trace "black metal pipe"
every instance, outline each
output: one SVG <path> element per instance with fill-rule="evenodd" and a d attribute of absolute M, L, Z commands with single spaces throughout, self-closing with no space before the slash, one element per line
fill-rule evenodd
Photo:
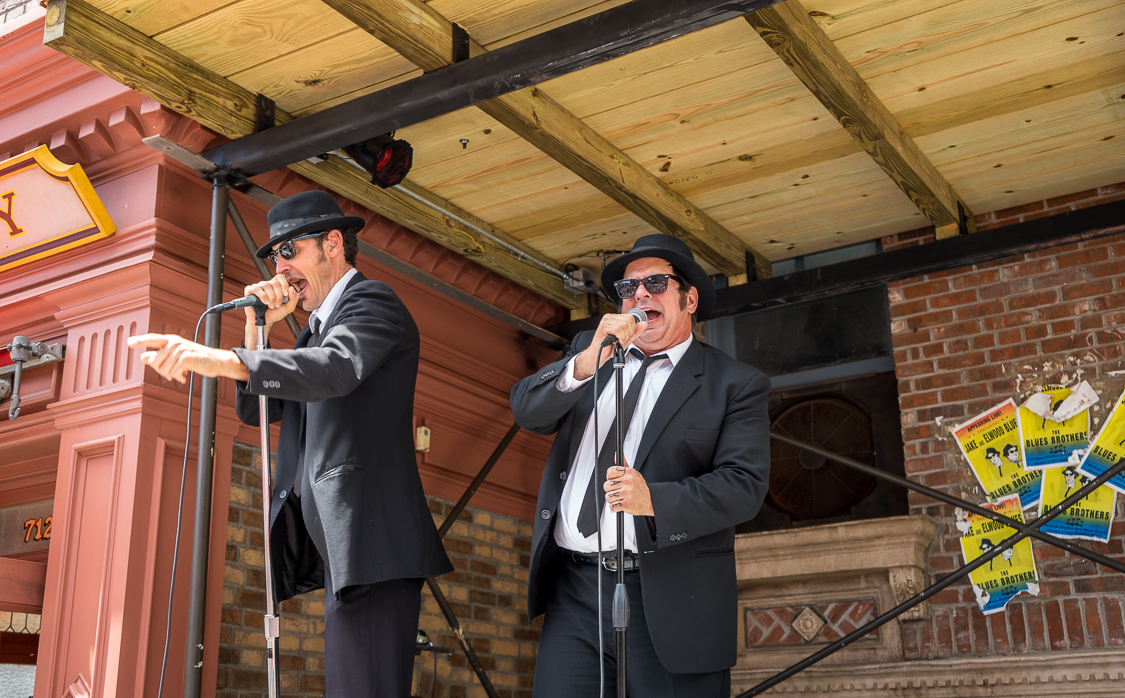
<path fill-rule="evenodd" d="M 794 665 L 741 694 L 736 698 L 751 698 L 760 694 L 848 645 L 929 598 L 998 556 L 1052 520 L 1116 475 L 1125 469 L 1125 458 L 1052 508 L 1023 530 L 1005 539 L 992 550 L 960 568 L 917 595 L 886 612 L 867 624 Z"/>
<path fill-rule="evenodd" d="M 457 619 L 435 579 L 427 576 L 426 582 L 431 592 L 454 633 L 479 680 L 490 698 L 499 698 L 485 670 L 478 659 Z"/>
<path fill-rule="evenodd" d="M 257 247 L 232 197 L 229 201 L 229 216 L 245 246 L 260 275 L 263 280 L 274 278 L 264 260 L 258 257 L 256 253 Z M 286 323 L 295 339 L 299 335 L 300 327 L 293 315 L 289 314 L 285 318 Z"/>
<path fill-rule="evenodd" d="M 964 500 L 868 465 L 800 441 L 772 432 L 769 436 L 776 440 L 832 460 L 875 477 L 920 493 L 945 503 L 962 508 L 973 513 L 993 520 L 1021 531 L 1029 529 L 1028 525 Z M 1108 557 L 1043 532 L 1034 529 L 1031 534 L 1036 539 L 1125 574 L 1125 563 Z"/>
<path fill-rule="evenodd" d="M 635 0 L 500 48 L 290 122 L 261 131 L 204 152 L 202 156 L 221 167 L 236 170 L 250 177 L 448 113 L 735 18 L 776 3 L 780 0 Z"/>
<path fill-rule="evenodd" d="M 519 424 L 513 424 L 469 486 L 442 523 L 438 530 L 439 537 L 443 539 L 468 503 L 520 429 Z"/>
<path fill-rule="evenodd" d="M 198 435 L 196 483 L 189 599 L 183 692 L 184 698 L 198 698 L 201 688 L 205 606 L 210 530 L 218 378 L 203 378 L 200 401 L 200 421 Z M 221 172 L 213 176 L 210 246 L 206 308 L 222 303 L 225 256 L 226 227 L 229 197 L 228 176 Z M 206 319 L 204 345 L 217 348 L 220 344 L 221 315 L 211 313 Z"/>

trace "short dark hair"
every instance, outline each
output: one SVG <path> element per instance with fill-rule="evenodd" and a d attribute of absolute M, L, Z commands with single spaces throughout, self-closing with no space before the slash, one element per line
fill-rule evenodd
<path fill-rule="evenodd" d="M 1003 452 L 1006 457 L 1008 453 L 1011 450 L 1018 452 L 1018 445 L 1009 443 L 1011 444 L 1006 444 L 1003 448 Z"/>
<path fill-rule="evenodd" d="M 992 447 L 987 447 L 985 454 L 986 458 L 990 458 L 995 455 L 995 456 L 1000 457 L 1001 454 L 996 449 Z"/>
<path fill-rule="evenodd" d="M 345 262 L 349 265 L 355 267 L 358 248 L 358 235 L 356 231 L 340 231 L 342 236 L 342 243 Z M 323 244 L 324 236 L 331 231 L 325 231 L 321 236 L 316 238 L 318 248 L 323 249 Z"/>

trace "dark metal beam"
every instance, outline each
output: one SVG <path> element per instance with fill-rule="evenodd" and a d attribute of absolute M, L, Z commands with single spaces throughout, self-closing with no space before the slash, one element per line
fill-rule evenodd
<path fill-rule="evenodd" d="M 964 235 L 827 266 L 718 290 L 715 308 L 710 317 L 719 318 L 785 304 L 836 295 L 894 281 L 912 278 L 1121 233 L 1125 233 L 1125 200 L 1059 214 L 969 235 Z M 549 328 L 566 337 L 565 327 Z"/>
<path fill-rule="evenodd" d="M 206 159 L 247 176 L 262 173 L 448 113 L 739 17 L 780 0 L 635 0 L 565 25 L 286 124 L 253 134 L 205 152 Z"/>

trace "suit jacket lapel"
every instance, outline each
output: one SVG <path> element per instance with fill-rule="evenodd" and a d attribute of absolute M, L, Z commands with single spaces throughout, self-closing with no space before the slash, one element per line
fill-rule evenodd
<path fill-rule="evenodd" d="M 638 449 L 636 460 L 632 465 L 635 469 L 640 470 L 657 439 L 663 432 L 672 418 L 687 400 L 699 387 L 698 377 L 703 371 L 703 350 L 698 340 L 693 340 L 683 358 L 674 369 L 663 389 L 649 418 Z"/>

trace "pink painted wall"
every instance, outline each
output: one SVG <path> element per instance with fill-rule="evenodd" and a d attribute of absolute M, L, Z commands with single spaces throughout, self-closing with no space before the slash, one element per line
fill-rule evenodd
<path fill-rule="evenodd" d="M 161 381 L 123 344 L 128 335 L 149 330 L 191 334 L 205 298 L 211 186 L 189 170 L 141 144 L 140 138 L 158 133 L 198 151 L 214 141 L 214 133 L 41 46 L 41 20 L 0 38 L 0 159 L 46 143 L 64 162 L 81 163 L 119 230 L 109 238 L 5 273 L 0 279 L 0 344 L 21 333 L 37 341 L 65 341 L 68 355 L 63 366 L 28 373 L 26 408 L 17 422 L 0 420 L 0 507 L 54 497 L 54 529 L 49 552 L 35 698 L 59 697 L 78 681 L 95 696 L 154 695 L 159 674 L 185 432 L 186 388 Z M 456 500 L 512 422 L 506 399 L 511 384 L 548 361 L 554 354 L 511 328 L 366 260 L 360 270 L 395 287 L 415 316 L 422 334 L 422 356 L 414 420 L 432 429 L 432 450 L 418 459 L 427 494 Z M 562 317 L 557 306 L 371 212 L 344 201 L 348 209 L 370 220 L 364 238 L 503 309 L 542 324 Z M 234 441 L 257 443 L 256 429 L 238 423 L 232 410 L 233 384 L 220 382 L 207 601 L 204 688 L 214 691 L 231 455 Z M 529 520 L 549 440 L 522 432 L 473 501 L 477 507 Z M 233 227 L 228 234 L 225 296 L 238 297 L 257 274 Z M 181 541 L 173 628 L 185 627 L 190 533 Z M 233 195 L 256 240 L 266 240 L 265 207 L 239 194 Z M 182 681 L 184 646 L 173 632 L 166 688 L 176 694 Z M 276 192 L 290 194 L 312 186 L 285 171 L 262 177 Z M 195 434 L 190 435 L 184 530 L 191 531 Z M 241 318 L 228 313 L 221 334 L 225 347 L 241 340 Z M 283 328 L 274 333 L 279 345 L 291 340 Z"/>

